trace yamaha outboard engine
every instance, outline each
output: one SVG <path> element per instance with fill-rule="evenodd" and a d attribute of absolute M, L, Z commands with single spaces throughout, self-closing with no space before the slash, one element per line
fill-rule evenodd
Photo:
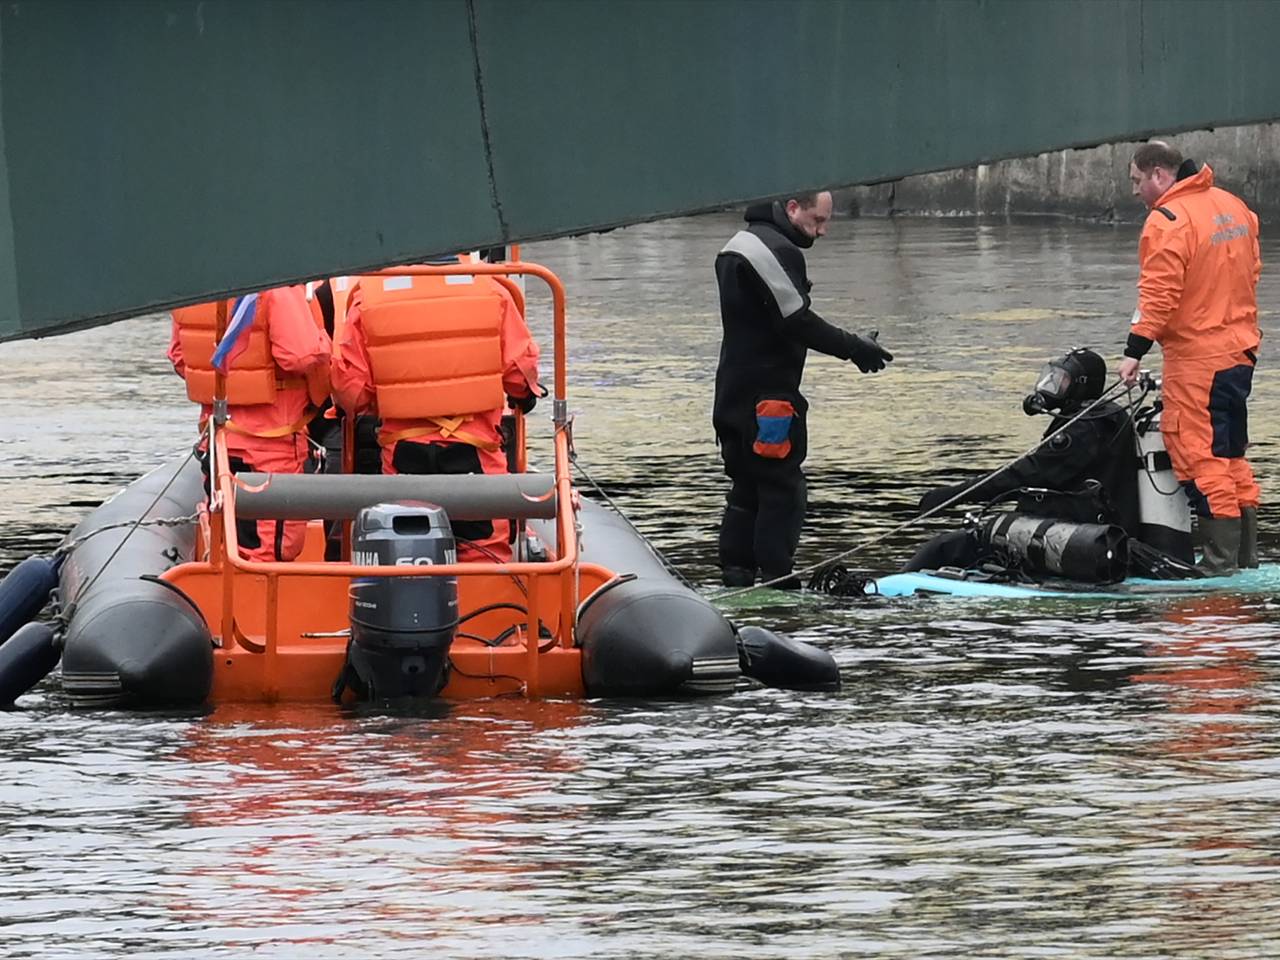
<path fill-rule="evenodd" d="M 457 577 L 426 577 L 369 577 L 352 580 L 349 594 L 351 635 L 345 668 L 334 695 L 340 697 L 343 686 L 350 686 L 365 700 L 435 696 L 448 682 L 448 652 L 458 624 Z M 360 565 L 424 566 L 456 563 L 456 543 L 444 508 L 415 500 L 369 506 L 358 513 L 353 534 L 353 562 Z"/>
<path fill-rule="evenodd" d="M 1099 583 L 1118 582 L 1126 577 L 1128 564 L 1128 539 L 1124 529 L 1116 525 L 1075 523 L 1008 512 L 991 518 L 979 532 L 981 546 L 1003 558 L 1006 562 L 1020 566 L 1026 573 Z"/>

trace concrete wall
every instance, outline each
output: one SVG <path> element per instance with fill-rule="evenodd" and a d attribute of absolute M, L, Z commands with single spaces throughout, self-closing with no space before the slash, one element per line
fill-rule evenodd
<path fill-rule="evenodd" d="M 1091 148 L 1056 151 L 1032 157 L 909 177 L 886 183 L 837 191 L 836 209 L 856 216 L 929 215 L 933 216 L 1047 214 L 1105 221 L 1136 221 L 1145 213 L 1140 201 L 1129 193 L 1128 165 L 1136 143 L 1121 143 Z M 1280 222 L 1280 123 L 1267 123 L 1162 137 L 1187 155 L 1211 164 L 1218 184 L 1243 197 L 1265 222 Z"/>

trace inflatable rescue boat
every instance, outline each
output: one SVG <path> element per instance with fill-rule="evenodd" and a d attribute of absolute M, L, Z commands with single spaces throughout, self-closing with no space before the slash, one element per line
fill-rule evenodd
<path fill-rule="evenodd" d="M 373 476 L 352 474 L 280 475 L 231 472 L 224 428 L 210 418 L 211 498 L 194 455 L 166 465 L 136 481 L 86 517 L 69 535 L 56 563 L 33 557 L 0 584 L 0 699 L 8 703 L 61 661 L 61 687 L 75 704 L 139 707 L 335 699 L 381 701 L 405 697 L 658 697 L 731 692 L 745 675 L 773 686 L 826 690 L 839 686 L 839 671 L 828 653 L 757 627 L 736 627 L 709 601 L 674 578 L 625 519 L 581 498 L 571 482 L 571 422 L 566 409 L 565 290 L 552 272 L 535 264 L 511 262 L 396 268 L 382 274 L 477 274 L 540 278 L 551 290 L 554 310 L 553 473 L 527 471 L 522 414 L 515 410 L 513 472 L 502 475 Z M 239 555 L 237 520 L 306 519 L 309 533 L 302 556 L 291 562 L 250 562 Z M 452 522 L 497 518 L 512 520 L 513 560 L 458 564 Z M 26 623 L 42 607 L 56 576 L 56 624 Z M 325 560 L 325 545 L 341 529 L 340 558 Z"/>

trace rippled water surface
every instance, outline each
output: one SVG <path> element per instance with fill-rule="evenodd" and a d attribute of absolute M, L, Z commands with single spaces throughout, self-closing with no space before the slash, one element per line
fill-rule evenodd
<path fill-rule="evenodd" d="M 23 957 L 1268 957 L 1280 952 L 1280 717 L 1277 710 L 1277 601 L 1267 596 L 1066 602 L 904 600 L 868 605 L 807 596 L 729 603 L 737 620 L 773 626 L 832 651 L 846 680 L 838 695 L 748 689 L 728 698 L 691 702 L 486 702 L 440 707 L 436 713 L 343 715 L 329 706 L 221 707 L 205 717 L 71 712 L 51 680 L 0 717 L 5 768 L 0 795 L 0 956 Z M 1041 222 L 838 221 L 809 256 L 817 310 L 853 329 L 875 328 L 899 360 L 874 378 L 826 357 L 809 359 L 811 511 L 799 560 L 808 564 L 903 523 L 929 485 L 977 476 L 1032 445 L 1045 423 L 1022 416 L 1019 404 L 1041 362 L 1079 344 L 1116 357 L 1132 310 L 1136 228 Z M 525 255 L 558 271 L 570 291 L 571 401 L 584 466 L 662 551 L 699 585 L 714 590 L 714 535 L 725 486 L 709 433 L 709 403 L 719 336 L 712 259 L 738 222 L 726 214 L 531 246 Z M 189 443 L 195 418 L 165 360 L 165 318 L 145 318 L 50 340 L 0 345 L 0 569 L 51 545 L 94 504 Z M 1255 463 L 1264 485 L 1263 559 L 1276 559 L 1280 394 L 1266 347 L 1252 408 Z M 853 558 L 866 569 L 888 571 L 952 517 L 882 539 Z M 1274 327 L 1280 291 L 1268 268 L 1263 277 L 1264 327 Z M 547 332 L 545 300 L 532 297 L 539 332 Z"/>

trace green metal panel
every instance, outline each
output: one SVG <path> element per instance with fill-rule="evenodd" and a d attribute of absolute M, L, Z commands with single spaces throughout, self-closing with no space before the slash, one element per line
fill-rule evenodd
<path fill-rule="evenodd" d="M 230 292 L 493 243 L 549 236 L 691 212 L 802 188 L 863 183 L 1065 147 L 1280 117 L 1280 4 L 1262 0 L 546 0 L 184 2 L 47 0 L 4 4 L 0 20 L 0 339 L 58 331 Z"/>
<path fill-rule="evenodd" d="M 316 267 L 365 266 L 410 258 L 423 249 L 472 244 L 499 235 L 486 171 L 465 2 L 360 4 L 295 2 L 163 3 L 146 1 L 7 4 L 0 10 L 0 90 L 21 331 L 79 323 L 86 316 L 125 316 L 234 288 L 250 288 L 310 275 Z M 14 335 L 16 317 L 0 315 L 0 335 Z"/>

